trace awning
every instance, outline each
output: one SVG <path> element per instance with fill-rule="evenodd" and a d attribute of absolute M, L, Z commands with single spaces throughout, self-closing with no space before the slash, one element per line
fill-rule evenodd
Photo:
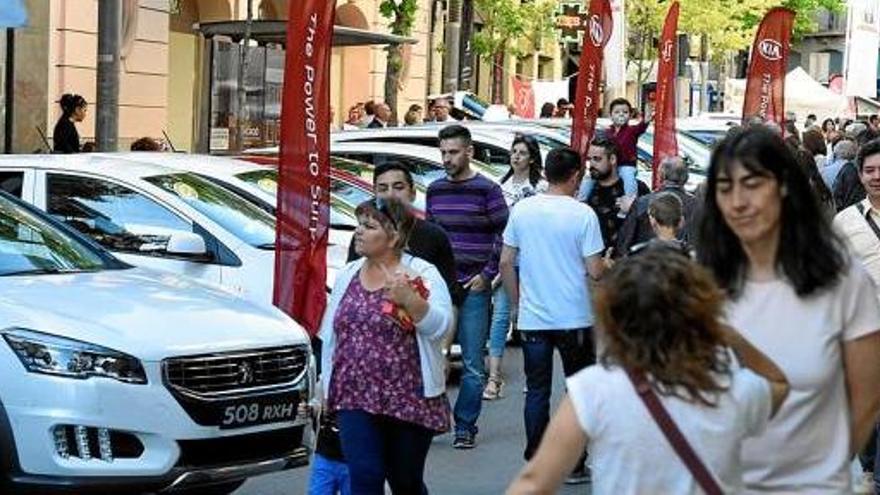
<path fill-rule="evenodd" d="M 417 39 L 381 33 L 336 25 L 334 29 L 332 44 L 338 46 L 386 45 L 393 44 L 415 44 Z M 287 33 L 286 31 L 287 21 L 267 20 L 253 20 L 251 26 L 251 38 L 261 45 L 271 43 L 285 45 Z M 195 30 L 202 33 L 207 39 L 218 35 L 228 37 L 237 42 L 244 38 L 246 21 L 220 21 L 216 22 L 197 23 L 193 26 Z"/>

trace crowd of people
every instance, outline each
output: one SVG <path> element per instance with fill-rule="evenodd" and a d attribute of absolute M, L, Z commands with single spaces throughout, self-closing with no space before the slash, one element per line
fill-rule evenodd
<path fill-rule="evenodd" d="M 451 431 L 454 449 L 477 449 L 482 402 L 505 397 L 501 363 L 509 327 L 520 333 L 525 381 L 523 471 L 509 484 L 509 494 L 552 493 L 564 482 L 577 483 L 592 479 L 594 493 L 844 493 L 852 489 L 857 458 L 866 472 L 874 471 L 874 433 L 880 409 L 880 174 L 880 120 L 840 122 L 809 117 L 802 134 L 788 121 L 782 130 L 758 123 L 732 128 L 714 148 L 705 181 L 694 194 L 685 190 L 689 169 L 680 157 L 665 159 L 659 169 L 661 188 L 653 192 L 635 176 L 635 144 L 651 117 L 631 126 L 632 106 L 623 99 L 609 105 L 614 127 L 596 136 L 584 158 L 564 147 L 542 155 L 535 138 L 520 134 L 512 141 L 510 170 L 498 184 L 470 168 L 473 149 L 468 128 L 452 123 L 437 134 L 446 176 L 428 186 L 424 219 L 411 208 L 415 193 L 411 172 L 401 163 L 378 166 L 374 175 L 376 198 L 360 205 L 349 265 L 337 277 L 321 330 L 324 407 L 310 494 L 381 494 L 386 483 L 395 494 L 427 493 L 423 470 L 433 436 Z M 446 396 L 446 354 L 452 340 L 460 344 L 463 366 L 460 388 L 454 406 Z M 551 420 L 554 351 L 560 355 L 568 392 Z M 336 445 L 333 469 L 323 469 L 322 445 Z"/>

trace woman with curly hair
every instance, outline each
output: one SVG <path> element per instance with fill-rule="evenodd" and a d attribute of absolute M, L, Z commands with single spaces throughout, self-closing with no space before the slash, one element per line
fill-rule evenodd
<path fill-rule="evenodd" d="M 615 265 L 598 287 L 595 302 L 599 333 L 599 363 L 567 379 L 568 392 L 549 427 L 537 453 L 510 488 L 508 494 L 555 493 L 586 445 L 592 460 L 593 494 L 628 494 L 647 493 L 694 494 L 702 492 L 696 480 L 653 419 L 629 374 L 637 373 L 657 396 L 669 415 L 724 493 L 738 493 L 742 488 L 740 448 L 744 438 L 760 434 L 789 391 L 784 374 L 773 363 L 731 329 L 720 322 L 725 298 L 713 281 L 711 274 L 677 251 L 658 244 Z"/>

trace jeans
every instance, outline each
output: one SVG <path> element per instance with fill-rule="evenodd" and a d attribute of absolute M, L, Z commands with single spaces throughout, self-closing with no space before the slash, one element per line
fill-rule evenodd
<path fill-rule="evenodd" d="M 346 463 L 332 460 L 319 454 L 315 453 L 313 457 L 313 462 L 308 491 L 308 495 L 351 495 L 350 477 L 348 468 Z"/>
<path fill-rule="evenodd" d="M 635 197 L 638 193 L 637 170 L 635 164 L 622 164 L 618 166 L 618 174 L 623 182 L 624 190 L 624 195 Z M 582 182 L 577 197 L 578 201 L 586 201 L 592 191 L 594 182 L 588 174 Z"/>
<path fill-rule="evenodd" d="M 493 293 L 493 306 L 490 330 L 489 333 L 489 356 L 496 358 L 502 357 L 504 352 L 510 323 L 510 299 L 502 284 Z"/>
<path fill-rule="evenodd" d="M 343 410 L 338 413 L 343 452 L 347 461 L 350 474 L 352 495 L 385 495 L 384 487 L 386 479 L 394 495 L 427 495 L 428 491 L 424 484 L 423 477 L 426 458 L 435 432 L 421 426 L 384 416 L 371 414 L 361 410 Z"/>
<path fill-rule="evenodd" d="M 485 290 L 480 292 L 470 291 L 459 309 L 458 320 L 457 340 L 461 348 L 463 367 L 460 389 L 453 411 L 456 432 L 478 433 L 476 423 L 481 412 L 485 370 L 483 354 L 487 339 L 489 320 L 489 306 L 491 291 Z"/>
<path fill-rule="evenodd" d="M 553 366 L 553 356 L 554 348 L 559 351 L 565 376 L 569 376 L 596 362 L 592 328 L 570 330 L 540 330 L 522 331 L 522 345 L 527 387 L 524 415 L 527 443 L 523 458 L 529 460 L 536 451 L 550 419 L 550 403 L 552 388 Z"/>

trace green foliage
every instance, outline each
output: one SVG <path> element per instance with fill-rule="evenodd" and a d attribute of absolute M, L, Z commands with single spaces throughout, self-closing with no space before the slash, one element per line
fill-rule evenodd
<path fill-rule="evenodd" d="M 391 22 L 390 29 L 392 34 L 402 36 L 411 36 L 418 8 L 417 0 L 383 0 L 379 6 L 380 14 Z"/>
<path fill-rule="evenodd" d="M 824 8 L 838 13 L 845 8 L 845 0 L 680 0 L 681 8 L 679 32 L 709 37 L 713 58 L 719 58 L 727 53 L 748 48 L 752 41 L 758 24 L 768 10 L 775 6 L 785 6 L 797 12 L 794 35 L 796 39 L 816 30 L 815 15 Z M 643 51 L 650 57 L 654 57 L 653 37 L 658 37 L 670 2 L 666 0 L 627 0 L 627 23 L 630 36 L 629 58 L 638 57 Z M 633 46 L 645 42 L 648 48 Z"/>

